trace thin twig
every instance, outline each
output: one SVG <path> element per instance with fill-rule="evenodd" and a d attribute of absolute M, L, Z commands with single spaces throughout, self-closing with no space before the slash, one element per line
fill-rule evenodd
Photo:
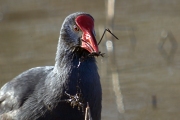
<path fill-rule="evenodd" d="M 98 41 L 98 45 L 101 43 L 102 39 L 103 38 L 106 31 L 107 31 L 112 35 L 118 40 L 119 40 L 107 27 L 104 31 L 102 36 L 99 42 Z"/>
<path fill-rule="evenodd" d="M 87 105 L 85 115 L 85 120 L 92 120 L 90 109 L 88 102 L 87 101 Z"/>

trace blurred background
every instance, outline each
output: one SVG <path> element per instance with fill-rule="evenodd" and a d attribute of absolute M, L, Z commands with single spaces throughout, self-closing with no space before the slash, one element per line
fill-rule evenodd
<path fill-rule="evenodd" d="M 118 40 L 113 39 L 109 33 L 107 33 L 100 45 L 101 52 L 105 53 L 105 57 L 97 57 L 97 63 L 99 67 L 103 92 L 103 99 L 102 120 L 179 120 L 180 102 L 180 51 L 179 46 L 180 32 L 180 0 L 174 0 L 103 0 L 78 0 L 74 1 L 70 0 L 17 0 L 0 0 L 0 86 L 13 78 L 22 72 L 30 68 L 38 66 L 50 66 L 54 65 L 54 62 L 60 28 L 65 17 L 73 12 L 82 11 L 90 13 L 95 18 L 95 28 L 98 41 L 102 35 L 105 28 L 109 28 L 120 39 Z"/>

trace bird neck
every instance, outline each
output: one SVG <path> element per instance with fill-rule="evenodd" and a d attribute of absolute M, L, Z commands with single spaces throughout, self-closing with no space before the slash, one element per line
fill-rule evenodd
<path fill-rule="evenodd" d="M 89 57 L 87 51 L 80 50 L 76 51 L 72 50 L 74 49 L 70 43 L 67 43 L 68 39 L 68 37 L 64 38 L 64 36 L 60 35 L 58 44 L 57 49 L 55 61 L 55 65 L 54 70 L 57 70 L 57 72 L 62 72 L 62 70 L 68 69 L 68 70 L 70 69 L 77 68 L 79 63 L 79 62 L 86 61 L 86 62 L 88 61 L 92 63 L 95 63 L 96 65 L 96 61 L 94 57 Z"/>
<path fill-rule="evenodd" d="M 68 66 L 72 66 L 73 64 L 73 53 L 70 47 L 64 43 L 62 39 L 61 38 L 60 36 L 57 48 L 56 56 L 55 61 L 55 65 L 54 69 L 59 71 L 60 70 L 66 68 L 68 68 Z"/>

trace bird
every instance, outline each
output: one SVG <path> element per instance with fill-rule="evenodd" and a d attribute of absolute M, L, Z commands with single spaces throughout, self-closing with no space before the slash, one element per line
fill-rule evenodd
<path fill-rule="evenodd" d="M 88 104 L 91 114 L 92 120 L 101 120 L 102 98 L 102 90 L 101 86 L 100 77 L 98 73 L 98 69 L 96 61 L 96 58 L 102 54 L 99 50 L 96 38 L 94 27 L 94 18 L 90 14 L 83 12 L 76 12 L 67 16 L 61 26 L 54 66 L 45 66 L 32 68 L 23 72 L 8 82 L 3 85 L 0 90 L 0 119 L 3 120 L 84 120 L 85 113 L 84 110 Z"/>

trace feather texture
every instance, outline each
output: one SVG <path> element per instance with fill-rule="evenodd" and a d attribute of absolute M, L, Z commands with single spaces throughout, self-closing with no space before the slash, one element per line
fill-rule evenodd
<path fill-rule="evenodd" d="M 84 53 L 88 55 L 87 51 L 73 51 L 74 46 L 80 45 L 80 38 L 72 31 L 72 27 L 75 23 L 74 21 L 76 16 L 83 15 L 81 14 L 90 16 L 89 14 L 80 12 L 69 15 L 64 22 L 60 31 L 60 35 L 56 55 L 55 62 L 55 66 L 38 67 L 30 69 L 22 73 L 6 84 L 1 88 L 0 93 L 0 119 L 9 120 L 84 120 L 84 113 L 76 106 L 73 108 L 70 103 L 66 101 L 70 98 L 64 93 L 66 92 L 71 95 L 75 95 L 77 92 L 77 85 L 80 89 L 82 94 L 83 102 L 85 105 L 88 101 L 90 107 L 93 120 L 101 120 L 101 104 L 102 94 L 100 82 L 100 76 L 99 78 L 96 62 L 94 57 L 88 57 L 77 67 L 80 59 Z"/>

